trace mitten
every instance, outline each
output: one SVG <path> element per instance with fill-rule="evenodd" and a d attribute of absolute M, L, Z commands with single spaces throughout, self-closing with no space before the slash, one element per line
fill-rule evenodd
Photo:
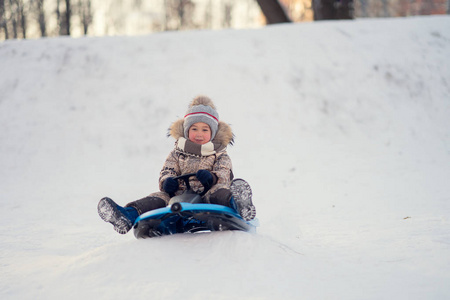
<path fill-rule="evenodd" d="M 174 194 L 178 189 L 179 187 L 178 181 L 172 177 L 168 177 L 163 183 L 163 190 L 170 195 Z"/>
<path fill-rule="evenodd" d="M 199 170 L 196 174 L 197 179 L 199 180 L 206 190 L 209 190 L 212 186 L 214 182 L 214 177 L 212 173 L 207 170 Z"/>

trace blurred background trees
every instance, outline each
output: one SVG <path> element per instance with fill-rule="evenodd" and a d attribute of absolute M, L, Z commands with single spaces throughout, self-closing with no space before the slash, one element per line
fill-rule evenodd
<path fill-rule="evenodd" d="M 87 35 L 93 36 L 112 35 L 134 35 L 171 30 L 240 28 L 253 28 L 281 22 L 298 22 L 339 19 L 388 17 L 400 17 L 417 15 L 450 14 L 450 0 L 154 0 L 150 1 L 140 0 L 0 0 L 0 40 L 9 39 L 48 37 L 65 35 L 76 37 Z"/>

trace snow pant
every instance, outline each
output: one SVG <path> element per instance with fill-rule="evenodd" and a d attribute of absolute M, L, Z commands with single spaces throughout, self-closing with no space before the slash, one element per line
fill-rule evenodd
<path fill-rule="evenodd" d="M 129 203 L 124 207 L 132 207 L 136 209 L 139 215 L 141 215 L 146 212 L 156 209 L 165 207 L 166 206 L 166 202 L 161 198 L 154 196 L 151 196 L 151 195 Z"/>
<path fill-rule="evenodd" d="M 157 192 L 151 194 L 148 196 L 138 200 L 129 203 L 124 207 L 132 207 L 136 209 L 140 215 L 144 213 L 149 211 L 167 206 L 170 200 L 170 196 L 164 192 Z M 214 190 L 212 189 L 205 194 L 204 199 L 206 203 L 216 204 L 231 207 L 230 201 L 232 196 L 231 191 L 227 188 L 220 188 Z"/>

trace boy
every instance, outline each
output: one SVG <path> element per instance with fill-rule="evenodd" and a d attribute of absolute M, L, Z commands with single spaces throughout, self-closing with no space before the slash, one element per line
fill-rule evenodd
<path fill-rule="evenodd" d="M 148 211 L 167 206 L 171 196 L 182 194 L 186 189 L 186 184 L 173 178 L 177 176 L 190 173 L 196 173 L 196 178 L 190 178 L 190 185 L 192 190 L 198 193 L 208 190 L 203 197 L 206 203 L 217 204 L 235 208 L 245 221 L 255 218 L 256 211 L 251 199 L 252 195 L 250 186 L 243 180 L 233 180 L 232 164 L 225 147 L 233 143 L 233 134 L 229 125 L 219 120 L 219 116 L 213 103 L 208 97 L 199 96 L 192 101 L 184 118 L 174 122 L 169 129 L 169 135 L 176 139 L 175 147 L 168 156 L 160 173 L 159 184 L 160 192 L 155 192 L 142 199 L 134 201 L 122 208 L 109 198 L 102 198 L 98 205 L 98 213 L 103 220 L 112 224 L 117 232 L 124 234 L 130 230 L 138 216 Z"/>

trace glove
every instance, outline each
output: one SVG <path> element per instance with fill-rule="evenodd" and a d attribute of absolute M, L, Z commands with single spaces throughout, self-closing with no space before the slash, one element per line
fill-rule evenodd
<path fill-rule="evenodd" d="M 207 170 L 199 170 L 196 174 L 197 179 L 200 181 L 203 186 L 204 186 L 205 190 L 209 190 L 212 186 L 214 182 L 214 177 L 212 173 Z"/>
<path fill-rule="evenodd" d="M 163 190 L 170 195 L 174 194 L 178 189 L 179 188 L 179 184 L 177 180 L 172 177 L 168 177 L 163 183 Z"/>

